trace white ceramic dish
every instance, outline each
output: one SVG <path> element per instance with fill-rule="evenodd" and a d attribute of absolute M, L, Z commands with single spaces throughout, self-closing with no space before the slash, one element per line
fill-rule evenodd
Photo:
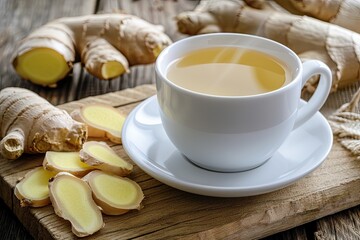
<path fill-rule="evenodd" d="M 156 96 L 153 96 L 142 103 L 131 112 L 124 125 L 122 132 L 122 139 L 124 148 L 132 160 L 144 171 L 156 179 L 168 185 L 181 190 L 202 195 L 221 197 L 239 197 L 257 195 L 273 191 L 287 186 L 305 176 L 317 168 L 326 158 L 332 146 L 332 131 L 326 119 L 318 112 L 307 122 L 293 131 L 273 157 L 259 167 L 248 171 L 231 173 L 224 173 L 205 170 L 191 163 L 175 148 L 168 138 L 161 124 Z"/>

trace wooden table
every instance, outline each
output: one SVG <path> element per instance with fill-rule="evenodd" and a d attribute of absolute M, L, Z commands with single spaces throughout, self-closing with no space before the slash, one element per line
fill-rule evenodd
<path fill-rule="evenodd" d="M 143 0 L 139 1 L 123 0 L 114 1 L 100 0 L 67 0 L 61 1 L 51 0 L 31 0 L 27 1 L 17 0 L 1 0 L 0 5 L 0 77 L 0 89 L 10 86 L 15 86 L 27 88 L 38 93 L 56 105 L 87 97 L 134 87 L 143 84 L 153 83 L 153 65 L 133 67 L 130 74 L 110 81 L 101 81 L 86 73 L 79 65 L 75 66 L 73 74 L 60 83 L 57 89 L 43 88 L 22 80 L 15 74 L 10 64 L 10 60 L 19 40 L 25 36 L 32 30 L 53 19 L 65 16 L 75 16 L 119 9 L 142 17 L 151 22 L 164 25 L 168 35 L 174 40 L 185 37 L 177 32 L 173 18 L 179 12 L 193 9 L 198 1 L 172 0 L 167 1 L 155 0 Z M 358 206 L 343 211 L 268 237 L 265 239 L 360 239 L 360 207 Z M 4 202 L 0 200 L 0 239 L 32 239 L 27 231 L 11 212 L 11 206 L 6 206 Z M 349 99 L 357 86 L 353 86 L 343 91 L 341 98 L 345 101 Z M 360 189 L 349 189 L 355 191 Z"/>

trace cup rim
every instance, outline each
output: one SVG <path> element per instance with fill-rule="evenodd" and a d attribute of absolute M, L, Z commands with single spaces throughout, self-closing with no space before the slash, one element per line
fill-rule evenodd
<path fill-rule="evenodd" d="M 210 33 L 208 34 L 203 34 L 184 38 L 173 43 L 164 49 L 159 55 L 156 60 L 155 65 L 155 73 L 160 76 L 163 81 L 175 88 L 179 91 L 196 96 L 202 97 L 206 97 L 216 99 L 246 99 L 266 97 L 272 95 L 281 93 L 292 87 L 293 85 L 297 84 L 297 81 L 301 81 L 300 75 L 302 71 L 302 63 L 300 59 L 296 53 L 292 50 L 286 46 L 273 40 L 263 37 L 254 35 L 237 33 Z M 283 86 L 278 89 L 268 92 L 258 94 L 250 95 L 235 96 L 219 95 L 208 94 L 194 91 L 187 89 L 176 84 L 171 81 L 166 77 L 165 72 L 160 70 L 160 66 L 161 62 L 166 54 L 174 47 L 185 42 L 191 41 L 194 39 L 200 38 L 213 37 L 214 36 L 227 36 L 247 38 L 251 38 L 267 42 L 283 49 L 290 55 L 292 56 L 298 66 L 296 70 L 296 75 L 292 77 L 291 81 L 287 85 Z"/>

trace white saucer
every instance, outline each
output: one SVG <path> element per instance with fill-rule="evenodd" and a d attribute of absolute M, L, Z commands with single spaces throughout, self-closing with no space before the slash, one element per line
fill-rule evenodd
<path fill-rule="evenodd" d="M 202 195 L 222 197 L 237 197 L 257 195 L 276 190 L 285 187 L 313 171 L 324 161 L 332 146 L 332 133 L 328 123 L 321 113 L 316 113 L 314 117 L 294 131 L 290 135 L 274 156 L 261 166 L 252 170 L 233 173 L 225 173 L 209 171 L 196 166 L 187 160 L 172 144 L 164 131 L 159 114 L 156 96 L 153 96 L 142 103 L 133 110 L 128 117 L 123 127 L 122 134 L 122 140 L 124 148 L 132 160 L 144 171 L 156 179 L 168 185 L 181 190 Z"/>

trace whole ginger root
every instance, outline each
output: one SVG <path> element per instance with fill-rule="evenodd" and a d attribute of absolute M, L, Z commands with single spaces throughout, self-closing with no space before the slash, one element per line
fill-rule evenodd
<path fill-rule="evenodd" d="M 269 6 L 266 1 L 254 0 L 223 0 L 219 1 L 213 0 L 202 0 L 198 6 L 192 11 L 180 13 L 177 17 L 177 22 L 178 28 L 181 33 L 193 35 L 200 34 L 220 32 L 231 32 L 258 35 L 274 40 L 287 46 L 297 53 L 302 60 L 311 59 L 317 59 L 322 61 L 328 65 L 332 71 L 333 77 L 333 92 L 339 87 L 344 86 L 359 80 L 360 66 L 360 35 L 357 33 L 336 25 L 306 16 L 301 16 L 283 12 L 277 11 Z M 307 82 L 304 88 L 305 91 L 313 92 L 317 85 L 318 78 L 313 78 Z"/>
<path fill-rule="evenodd" d="M 158 25 L 151 24 L 135 16 L 126 14 L 114 13 L 110 14 L 104 14 L 75 17 L 63 18 L 50 22 L 36 30 L 22 40 L 12 64 L 16 71 L 21 77 L 39 85 L 55 87 L 57 82 L 65 77 L 71 70 L 74 63 L 80 60 L 85 67 L 87 71 L 100 79 L 111 79 L 129 71 L 129 66 L 141 64 L 153 63 L 161 51 L 172 42 L 170 39 L 163 31 L 163 27 Z"/>
<path fill-rule="evenodd" d="M 0 91 L 0 154 L 7 159 L 17 159 L 24 153 L 44 153 L 47 151 L 79 151 L 87 137 L 86 125 L 73 120 L 68 113 L 53 106 L 47 101 L 31 91 L 21 88 L 9 87 Z"/>
<path fill-rule="evenodd" d="M 294 8 L 302 13 L 324 21 L 326 21 L 343 27 L 356 32 L 360 33 L 360 1 L 352 0 L 321 0 L 323 1 L 315 0 L 290 0 L 290 2 Z M 278 2 L 282 5 L 283 0 Z"/>

